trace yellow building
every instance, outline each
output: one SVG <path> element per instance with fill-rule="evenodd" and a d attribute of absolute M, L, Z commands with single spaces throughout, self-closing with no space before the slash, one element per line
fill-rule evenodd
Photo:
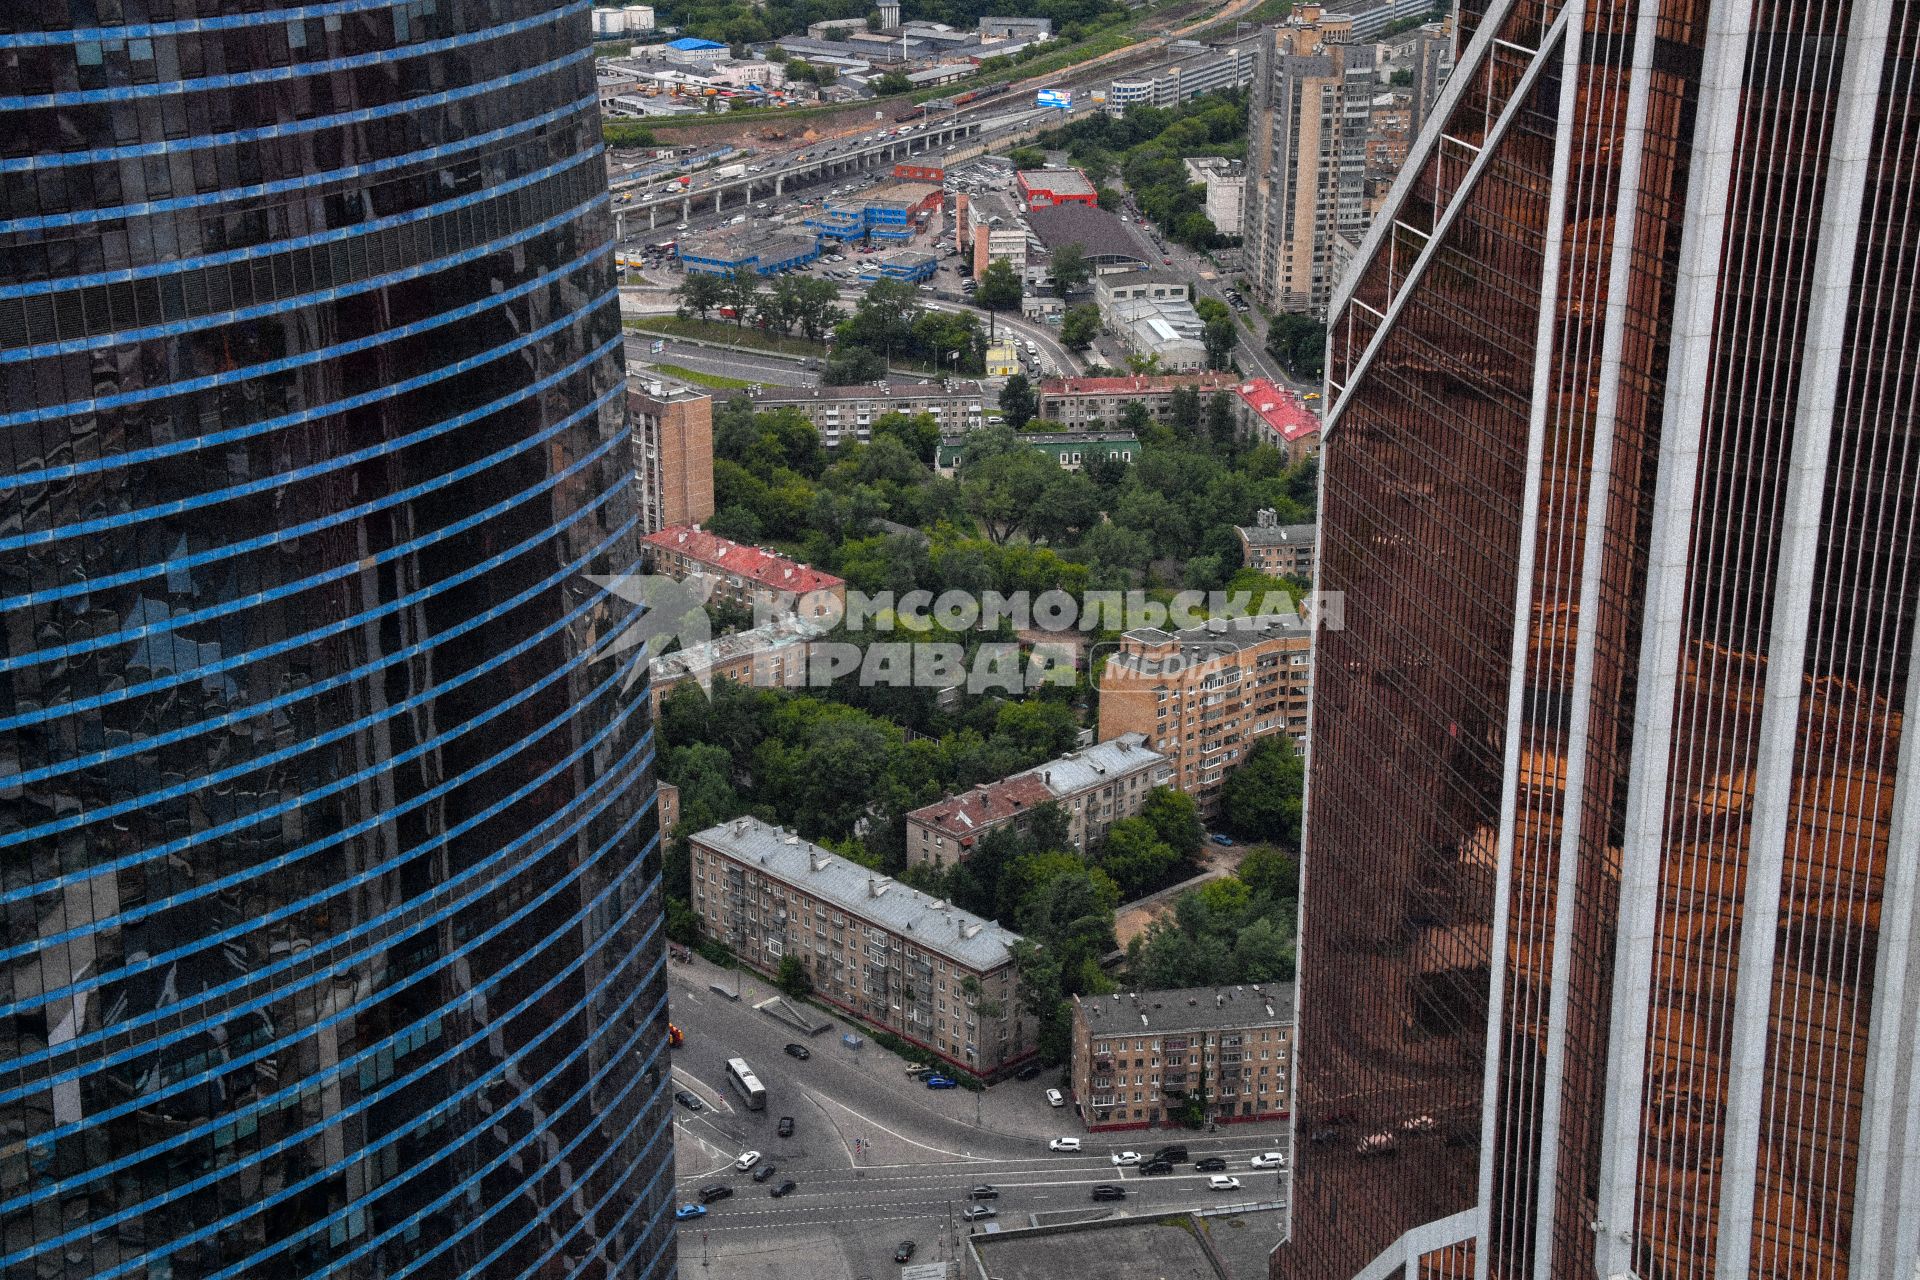
<path fill-rule="evenodd" d="M 988 348 L 985 355 L 986 373 L 987 377 L 1010 377 L 1021 371 L 1017 351 L 1012 345 L 995 345 Z"/>

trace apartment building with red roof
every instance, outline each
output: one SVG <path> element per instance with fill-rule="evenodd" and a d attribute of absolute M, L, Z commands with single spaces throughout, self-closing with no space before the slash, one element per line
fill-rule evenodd
<path fill-rule="evenodd" d="M 708 532 L 696 524 L 671 526 L 644 537 L 652 560 L 652 571 L 678 578 L 704 574 L 716 583 L 711 600 L 723 600 L 760 613 L 792 611 L 806 620 L 831 622 L 845 610 L 845 583 L 842 579 L 758 547 L 741 544 Z"/>

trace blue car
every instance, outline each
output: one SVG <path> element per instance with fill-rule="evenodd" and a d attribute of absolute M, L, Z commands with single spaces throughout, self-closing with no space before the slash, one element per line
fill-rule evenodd
<path fill-rule="evenodd" d="M 1214 833 L 1209 837 L 1214 844 L 1222 846 L 1230 846 L 1234 843 L 1231 837 L 1223 833 Z"/>
<path fill-rule="evenodd" d="M 708 1212 L 707 1205 L 696 1203 L 687 1203 L 678 1207 L 675 1213 L 676 1220 L 686 1220 L 705 1216 Z"/>
<path fill-rule="evenodd" d="M 925 1082 L 926 1087 L 930 1089 L 952 1089 L 957 1087 L 955 1080 L 942 1076 L 934 1075 L 928 1077 Z"/>

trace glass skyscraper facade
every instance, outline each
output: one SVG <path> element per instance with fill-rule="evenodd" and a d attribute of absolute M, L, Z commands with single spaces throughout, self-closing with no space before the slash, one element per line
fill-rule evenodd
<path fill-rule="evenodd" d="M 1331 311 L 1319 587 L 1343 594 L 1344 627 L 1317 636 L 1303 895 L 1297 1099 L 1300 1145 L 1292 1239 L 1272 1255 L 1275 1279 L 1896 1280 L 1920 1257 L 1920 972 L 1920 745 L 1903 734 L 1914 704 L 1920 557 L 1920 308 L 1918 4 L 1878 0 L 1795 7 L 1766 0 L 1612 0 L 1581 4 L 1463 0 L 1460 61 Z"/>
<path fill-rule="evenodd" d="M 660 868 L 644 656 L 613 644 L 636 610 L 589 579 L 636 570 L 640 556 L 588 5 L 547 0 L 65 0 L 0 6 L 0 998 L 0 1272 L 9 1278 L 662 1277 L 674 1272 Z"/>

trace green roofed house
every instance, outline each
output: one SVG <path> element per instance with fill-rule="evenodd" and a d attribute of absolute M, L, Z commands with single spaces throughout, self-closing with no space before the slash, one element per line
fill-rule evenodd
<path fill-rule="evenodd" d="M 1099 455 L 1116 456 L 1130 464 L 1140 453 L 1140 444 L 1134 433 L 1122 431 L 1096 432 L 1038 432 L 1018 433 L 1016 439 L 1051 456 L 1062 469 L 1077 471 L 1089 460 Z M 942 436 L 936 452 L 935 471 L 942 476 L 953 476 L 964 460 L 968 437 L 963 435 Z"/>

